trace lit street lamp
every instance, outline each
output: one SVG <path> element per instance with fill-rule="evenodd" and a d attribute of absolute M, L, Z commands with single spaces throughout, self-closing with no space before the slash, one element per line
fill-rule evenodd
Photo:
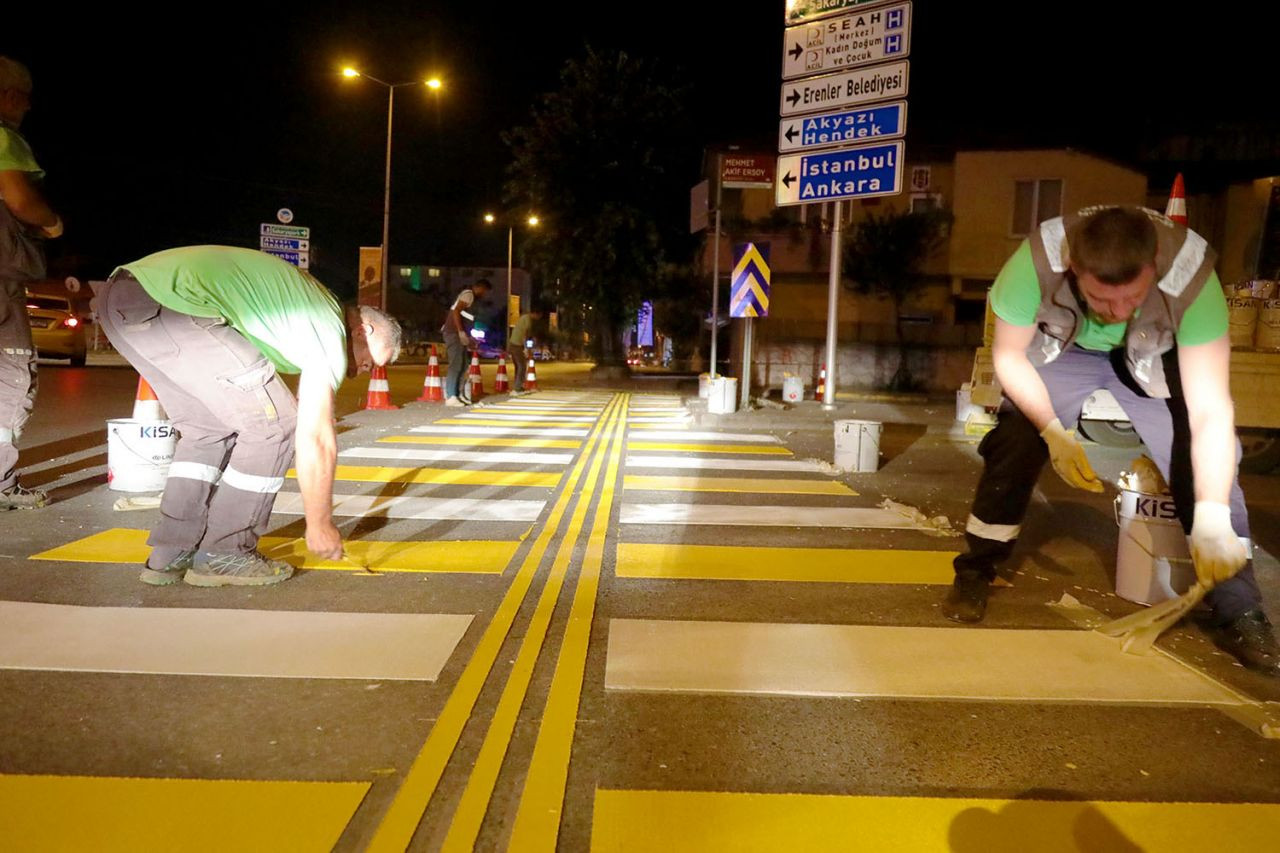
<path fill-rule="evenodd" d="M 510 316 L 510 305 L 512 290 L 512 275 L 514 222 L 508 218 L 508 240 L 506 290 L 506 302 L 508 310 L 507 329 L 508 334 L 516 319 Z M 529 215 L 524 222 L 530 227 L 537 227 L 540 221 L 537 215 Z M 498 218 L 492 213 L 485 213 L 484 218 L 485 224 L 494 224 Z"/>
<path fill-rule="evenodd" d="M 438 92 L 442 87 L 442 82 L 434 77 L 424 81 L 410 81 L 393 84 L 374 78 L 351 67 L 346 67 L 341 71 L 344 78 L 363 78 L 384 86 L 388 89 L 388 100 L 383 222 L 381 249 L 381 265 L 380 308 L 385 312 L 388 306 L 388 276 L 391 164 L 392 126 L 395 89 L 406 86 L 423 85 L 434 92 Z"/>

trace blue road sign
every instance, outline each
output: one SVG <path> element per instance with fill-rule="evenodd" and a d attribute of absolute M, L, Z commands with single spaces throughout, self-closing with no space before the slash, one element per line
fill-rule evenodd
<path fill-rule="evenodd" d="M 893 195 L 901 193 L 903 143 L 898 141 L 827 152 L 783 156 L 779 158 L 776 183 L 776 202 L 778 206 Z"/>
<path fill-rule="evenodd" d="M 309 268 L 309 252 L 303 251 L 292 251 L 264 248 L 260 249 L 267 254 L 280 258 L 286 262 L 304 269 Z"/>
<path fill-rule="evenodd" d="M 892 139 L 904 136 L 906 131 L 907 102 L 900 101 L 871 107 L 851 109 L 785 119 L 780 123 L 779 138 L 779 152 L 809 150 Z"/>
<path fill-rule="evenodd" d="M 265 236 L 260 236 L 260 247 L 265 250 L 269 249 L 299 251 L 305 251 L 309 250 L 309 240 L 296 238 Z"/>

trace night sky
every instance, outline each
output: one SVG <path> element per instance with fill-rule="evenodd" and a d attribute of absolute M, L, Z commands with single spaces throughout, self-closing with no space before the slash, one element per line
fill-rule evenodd
<path fill-rule="evenodd" d="M 257 244 L 257 226 L 285 205 L 312 231 L 319 275 L 344 296 L 353 292 L 357 247 L 380 241 L 387 91 L 366 81 L 345 81 L 337 72 L 345 61 L 393 83 L 438 73 L 446 82 L 439 96 L 420 87 L 397 90 L 394 138 L 391 245 L 394 264 L 499 265 L 505 263 L 505 234 L 482 226 L 482 211 L 499 206 L 507 154 L 499 133 L 526 121 L 537 94 L 554 89 L 564 60 L 582 55 L 586 44 L 664 59 L 691 85 L 696 136 L 689 139 L 688 184 L 698 181 L 703 146 L 730 141 L 769 152 L 777 134 L 783 3 L 480 3 L 288 3 L 168 5 L 146 12 L 60 8 L 13 21 L 8 10 L 0 30 L 0 52 L 25 61 L 35 76 L 34 106 L 23 128 L 48 176 L 46 192 L 67 223 L 67 236 L 52 254 L 56 272 L 95 277 L 151 251 L 187 243 Z M 1131 162 L 1145 142 L 1167 131 L 1204 129 L 1237 119 L 1275 121 L 1276 50 L 1258 13 L 1204 11 L 1166 17 L 1160 4 L 989 4 L 917 0 L 912 40 L 908 151 L 933 153 L 960 146 L 1075 146 Z"/>

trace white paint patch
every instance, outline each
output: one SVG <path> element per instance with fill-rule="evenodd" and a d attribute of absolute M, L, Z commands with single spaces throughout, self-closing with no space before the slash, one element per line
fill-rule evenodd
<path fill-rule="evenodd" d="M 677 425 L 689 423 L 691 419 L 687 416 L 680 417 L 660 416 L 640 416 L 638 417 L 629 417 L 628 422 L 632 424 L 646 424 Z"/>
<path fill-rule="evenodd" d="M 287 611 L 88 607 L 0 601 L 0 668 L 17 669 L 287 678 L 336 678 L 434 681 L 473 619 L 471 615 L 342 613 Z"/>
<path fill-rule="evenodd" d="M 751 433 L 700 432 L 680 430 L 668 432 L 654 429 L 635 434 L 633 438 L 647 440 L 710 441 L 721 441 L 737 443 L 760 443 L 781 444 L 781 440 L 774 436 L 765 434 Z"/>
<path fill-rule="evenodd" d="M 410 428 L 411 433 L 450 435 L 494 436 L 578 437 L 586 436 L 590 430 L 571 428 L 540 428 L 473 426 L 437 426 L 429 425 Z"/>
<path fill-rule="evenodd" d="M 518 414 L 512 414 L 477 412 L 468 412 L 457 415 L 457 417 L 469 419 L 521 421 L 552 421 L 561 422 L 566 421 L 591 423 L 596 420 L 596 416 L 584 415 L 567 415 L 538 413 Z"/>
<path fill-rule="evenodd" d="M 627 457 L 626 464 L 627 468 L 686 469 L 704 469 L 722 471 L 726 470 L 739 471 L 777 471 L 815 473 L 830 473 L 819 460 L 762 459 L 734 459 L 730 465 L 722 458 L 650 455 L 632 455 Z"/>
<path fill-rule="evenodd" d="M 648 525 L 667 524 L 756 526 L 779 527 L 869 528 L 929 530 L 899 513 L 875 508 L 855 508 L 666 503 L 662 504 L 622 504 L 619 523 Z"/>
<path fill-rule="evenodd" d="M 1072 631 L 667 621 L 613 619 L 610 624 L 606 677 L 607 689 L 804 696 L 923 698 L 1017 701 L 1053 701 L 1173 705 L 1239 705 L 1242 699 L 1165 655 L 1142 657 L 1122 654 L 1117 643 L 1094 632 Z"/>
<path fill-rule="evenodd" d="M 574 454 L 566 453 L 534 452 L 442 450 L 419 449 L 401 449 L 363 446 L 340 451 L 339 456 L 349 458 L 372 458 L 408 462 L 445 462 L 544 465 L 565 465 L 572 461 Z"/>
<path fill-rule="evenodd" d="M 360 517 L 373 516 L 403 519 L 517 522 L 531 522 L 537 520 L 546 502 L 531 500 L 506 500 L 454 499 L 400 496 L 386 497 L 375 495 L 339 495 L 334 495 L 333 514 L 346 517 Z M 273 510 L 274 514 L 304 515 L 301 494 L 294 492 L 281 492 L 277 497 Z"/>

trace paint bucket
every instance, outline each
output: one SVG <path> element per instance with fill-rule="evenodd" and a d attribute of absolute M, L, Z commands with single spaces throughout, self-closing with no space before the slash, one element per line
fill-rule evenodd
<path fill-rule="evenodd" d="M 1229 330 L 1230 346 L 1234 348 L 1249 348 L 1253 346 L 1256 328 L 1258 322 L 1259 300 L 1252 297 L 1233 296 L 1227 299 L 1229 311 Z"/>
<path fill-rule="evenodd" d="M 782 394 L 783 402 L 795 404 L 804 400 L 804 385 L 802 377 L 785 375 L 783 379 Z"/>
<path fill-rule="evenodd" d="M 711 383 L 711 376 L 707 373 L 699 374 L 699 399 L 708 399 L 710 393 Z"/>
<path fill-rule="evenodd" d="M 1280 299 L 1269 298 L 1262 301 L 1260 305 L 1255 342 L 1255 346 L 1259 350 L 1275 352 L 1280 350 Z"/>
<path fill-rule="evenodd" d="M 985 409 L 981 406 L 973 404 L 971 399 L 972 389 L 971 383 L 965 382 L 956 393 L 956 421 L 967 422 L 972 415 L 985 413 Z"/>
<path fill-rule="evenodd" d="M 169 421 L 135 420 L 131 419 L 108 419 L 108 487 L 113 490 L 127 492 L 158 492 L 163 490 L 176 445 L 178 433 Z"/>
<path fill-rule="evenodd" d="M 878 469 L 879 457 L 879 448 L 882 426 L 880 422 L 860 420 L 836 420 L 834 424 L 834 434 L 835 442 L 834 465 L 841 470 L 855 472 L 873 472 Z"/>
<path fill-rule="evenodd" d="M 708 398 L 708 412 L 716 414 L 728 414 L 736 411 L 738 379 L 730 377 L 719 376 L 711 380 Z"/>
<path fill-rule="evenodd" d="M 1121 488 L 1114 502 L 1114 512 L 1119 531 L 1117 550 L 1116 594 L 1128 600 L 1149 605 L 1172 599 L 1186 591 L 1196 578 L 1182 525 L 1178 519 L 1175 504 L 1171 496 L 1150 494 Z"/>

